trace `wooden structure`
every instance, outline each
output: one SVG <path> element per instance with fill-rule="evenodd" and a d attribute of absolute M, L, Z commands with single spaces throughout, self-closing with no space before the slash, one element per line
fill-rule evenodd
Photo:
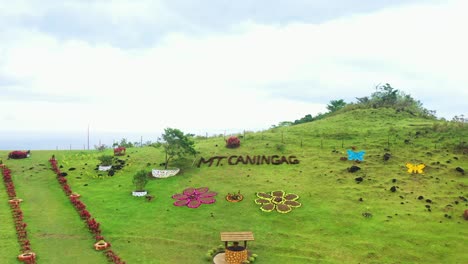
<path fill-rule="evenodd" d="M 254 241 L 253 232 L 221 232 L 221 241 L 225 243 L 225 259 L 227 263 L 232 264 L 239 264 L 248 259 L 247 241 Z M 239 246 L 239 241 L 244 241 L 244 246 Z M 233 245 L 231 246 L 228 245 L 229 242 L 233 242 Z"/>

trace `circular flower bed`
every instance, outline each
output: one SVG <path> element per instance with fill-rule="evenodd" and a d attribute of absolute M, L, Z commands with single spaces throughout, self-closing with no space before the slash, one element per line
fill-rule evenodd
<path fill-rule="evenodd" d="M 282 213 L 287 213 L 291 212 L 293 208 L 301 207 L 299 206 L 303 205 L 300 202 L 296 201 L 300 197 L 296 194 L 292 193 L 287 194 L 283 191 L 273 191 L 270 193 L 259 192 L 255 194 L 259 197 L 255 200 L 255 203 L 261 205 L 260 209 L 265 212 L 270 212 L 276 209 L 277 212 Z"/>
<path fill-rule="evenodd" d="M 226 195 L 226 200 L 230 202 L 238 202 L 242 201 L 244 197 L 243 196 L 243 195 L 239 193 L 241 192 L 236 193 L 232 193 L 234 194 L 228 193 L 228 195 Z"/>
<path fill-rule="evenodd" d="M 211 191 L 210 192 L 208 187 L 204 187 L 198 188 L 189 187 L 184 190 L 183 193 L 173 195 L 172 198 L 176 200 L 173 204 L 176 206 L 186 206 L 190 208 L 198 208 L 202 204 L 211 204 L 216 201 L 214 197 L 218 193 Z"/>

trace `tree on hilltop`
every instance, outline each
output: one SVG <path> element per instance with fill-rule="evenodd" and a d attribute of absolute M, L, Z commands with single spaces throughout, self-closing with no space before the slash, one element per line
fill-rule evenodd
<path fill-rule="evenodd" d="M 423 107 L 421 102 L 413 98 L 408 94 L 406 94 L 398 89 L 394 89 L 390 84 L 386 83 L 387 84 L 381 85 L 380 84 L 375 87 L 376 91 L 372 93 L 370 97 L 366 96 L 366 97 L 357 98 L 357 103 L 348 105 L 347 109 L 352 110 L 358 108 L 392 108 L 399 112 L 406 112 L 411 114 L 411 115 L 429 118 L 435 118 L 435 111 L 427 109 Z"/>
<path fill-rule="evenodd" d="M 180 158 L 188 154 L 194 155 L 197 153 L 194 147 L 194 142 L 192 138 L 191 134 L 184 134 L 181 130 L 173 128 L 167 128 L 164 130 L 164 134 L 162 134 L 162 141 L 157 143 L 153 144 L 153 147 L 162 147 L 165 154 L 165 169 L 167 169 L 170 161 L 175 159 Z"/>
<path fill-rule="evenodd" d="M 336 111 L 344 107 L 346 104 L 343 99 L 338 99 L 340 100 L 334 100 L 330 101 L 330 103 L 326 106 L 327 110 L 331 113 Z"/>

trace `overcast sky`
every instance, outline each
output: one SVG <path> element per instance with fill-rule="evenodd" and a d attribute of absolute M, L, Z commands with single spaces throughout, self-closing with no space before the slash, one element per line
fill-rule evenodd
<path fill-rule="evenodd" d="M 437 112 L 437 116 L 451 119 L 454 115 L 467 114 L 468 90 L 468 38 L 466 33 L 468 1 L 366 0 L 258 0 L 254 1 L 230 0 L 194 1 L 186 0 L 148 1 L 112 1 L 0 0 L 0 125 L 2 131 L 58 131 L 69 132 L 84 131 L 88 125 L 95 131 L 158 133 L 167 127 L 179 128 L 185 132 L 196 133 L 266 129 L 282 121 L 293 121 L 307 115 L 325 111 L 327 102 L 337 99 L 354 102 L 355 98 L 370 95 L 378 83 L 389 83 L 395 88 L 410 94 L 427 108 Z"/>

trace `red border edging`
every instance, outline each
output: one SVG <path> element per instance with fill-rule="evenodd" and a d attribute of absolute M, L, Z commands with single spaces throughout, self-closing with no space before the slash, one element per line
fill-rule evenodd
<path fill-rule="evenodd" d="M 9 202 L 12 213 L 14 220 L 16 231 L 18 241 L 21 246 L 21 251 L 22 253 L 18 256 L 18 260 L 22 261 L 28 264 L 36 264 L 36 253 L 32 252 L 30 242 L 27 237 L 27 233 L 26 229 L 27 225 L 23 220 L 23 213 L 20 207 L 21 199 L 16 198 L 16 193 L 14 184 L 11 177 L 11 170 L 7 168 L 4 164 L 1 165 L 2 171 L 3 179 L 7 192 L 9 198 Z"/>
<path fill-rule="evenodd" d="M 111 245 L 109 242 L 104 240 L 104 238 L 101 234 L 100 223 L 97 222 L 86 209 L 86 205 L 80 200 L 78 195 L 74 194 L 71 189 L 67 182 L 67 179 L 61 175 L 61 172 L 57 165 L 57 161 L 53 155 L 49 161 L 53 169 L 57 176 L 57 179 L 62 188 L 64 192 L 69 198 L 72 204 L 75 208 L 81 218 L 86 224 L 91 233 L 93 234 L 95 239 L 95 243 L 102 241 L 104 241 L 107 245 L 106 249 L 111 247 Z M 106 250 L 102 249 L 106 256 L 109 262 L 112 262 L 118 264 L 127 264 L 116 253 L 109 249 Z"/>

